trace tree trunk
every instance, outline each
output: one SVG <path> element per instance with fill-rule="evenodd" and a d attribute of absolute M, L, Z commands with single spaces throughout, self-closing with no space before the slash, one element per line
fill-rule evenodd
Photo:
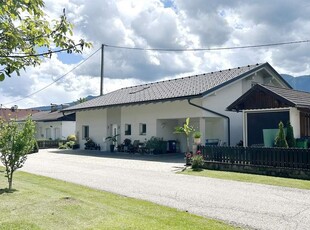
<path fill-rule="evenodd" d="M 190 138 L 186 137 L 187 145 L 187 153 L 191 152 L 190 151 L 189 146 L 189 139 Z"/>
<path fill-rule="evenodd" d="M 9 192 L 12 188 L 13 176 L 13 172 L 12 170 L 8 176 L 9 190 Z"/>

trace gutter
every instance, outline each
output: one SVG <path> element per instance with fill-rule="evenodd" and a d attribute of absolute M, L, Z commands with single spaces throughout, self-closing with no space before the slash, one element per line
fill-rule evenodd
<path fill-rule="evenodd" d="M 195 107 L 199 108 L 203 110 L 214 114 L 224 118 L 227 119 L 228 127 L 228 146 L 230 146 L 230 119 L 229 117 L 225 115 L 209 109 L 203 107 L 199 105 L 195 104 L 191 102 L 191 99 L 188 99 L 189 106 L 190 105 L 191 105 Z"/>

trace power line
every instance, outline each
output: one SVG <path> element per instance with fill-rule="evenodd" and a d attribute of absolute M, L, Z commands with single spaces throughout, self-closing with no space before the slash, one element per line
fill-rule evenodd
<path fill-rule="evenodd" d="M 83 64 L 100 50 L 103 48 L 101 47 L 107 47 L 119 49 L 135 50 L 148 51 L 171 52 L 187 52 L 208 51 L 212 51 L 229 50 L 240 49 L 257 48 L 266 47 L 277 46 L 288 45 L 305 43 L 309 43 L 310 41 L 310 40 L 297 40 L 299 41 L 294 41 L 282 42 L 272 43 L 253 45 L 236 46 L 226 47 L 203 48 L 191 48 L 185 49 L 163 48 L 152 48 L 132 47 L 120 46 L 104 44 L 93 53 L 69 71 L 49 84 L 39 90 L 36 91 L 28 95 L 23 98 L 13 101 L 5 103 L 5 104 L 9 104 L 21 101 L 34 95 L 44 90 L 57 82 L 63 78 Z M 1 105 L 4 106 L 4 104 Z"/>
<path fill-rule="evenodd" d="M 44 90 L 57 82 L 66 76 L 73 71 L 79 67 L 83 64 L 93 56 L 100 50 L 101 50 L 101 47 L 95 51 L 95 52 L 90 55 L 85 59 L 70 70 L 66 73 L 55 80 L 53 82 L 38 90 L 20 99 L 13 101 L 2 104 L 2 105 L 6 104 L 10 104 L 18 102 L 30 97 Z"/>
<path fill-rule="evenodd" d="M 279 42 L 275 43 L 271 43 L 254 45 L 237 46 L 225 47 L 205 48 L 193 48 L 183 49 L 163 48 L 152 48 L 132 47 L 120 46 L 104 44 L 104 46 L 119 49 L 137 50 L 150 51 L 169 52 L 187 52 L 206 51 L 216 51 L 225 50 L 242 49 L 255 48 L 266 47 L 277 46 L 288 45 L 305 43 L 309 43 L 310 41 L 310 40 L 299 40 L 299 41 Z"/>

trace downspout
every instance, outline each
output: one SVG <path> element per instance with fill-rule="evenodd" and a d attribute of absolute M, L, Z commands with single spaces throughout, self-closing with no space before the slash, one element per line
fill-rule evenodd
<path fill-rule="evenodd" d="M 203 107 L 199 105 L 195 104 L 191 102 L 191 99 L 188 99 L 188 103 L 193 106 L 201 109 L 214 114 L 224 118 L 227 119 L 228 127 L 228 146 L 230 146 L 230 119 L 229 117 L 225 115 L 214 111 Z"/>

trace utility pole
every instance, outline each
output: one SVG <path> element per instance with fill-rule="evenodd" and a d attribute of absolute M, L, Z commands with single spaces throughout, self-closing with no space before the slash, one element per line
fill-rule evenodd
<path fill-rule="evenodd" d="M 100 88 L 100 96 L 104 95 L 103 94 L 103 88 L 104 72 L 104 46 L 106 45 L 102 44 L 101 53 L 101 73 Z"/>

